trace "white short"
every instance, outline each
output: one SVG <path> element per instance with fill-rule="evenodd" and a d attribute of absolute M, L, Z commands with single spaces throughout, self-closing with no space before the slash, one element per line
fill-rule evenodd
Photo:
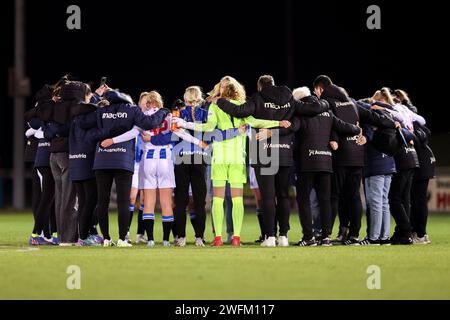
<path fill-rule="evenodd" d="M 135 161 L 134 169 L 134 173 L 132 179 L 132 188 L 134 188 L 138 189 L 139 187 L 139 173 L 140 163 L 136 163 Z"/>
<path fill-rule="evenodd" d="M 141 163 L 139 178 L 139 185 L 140 189 L 160 189 L 175 188 L 176 185 L 175 182 L 174 165 L 172 159 L 144 159 Z"/>
<path fill-rule="evenodd" d="M 249 167 L 249 171 L 248 169 L 249 175 L 250 189 L 259 189 L 259 188 L 256 177 L 255 172 L 253 167 Z"/>

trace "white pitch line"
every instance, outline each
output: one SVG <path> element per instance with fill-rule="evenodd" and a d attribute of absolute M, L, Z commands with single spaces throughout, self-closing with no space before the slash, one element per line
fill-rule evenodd
<path fill-rule="evenodd" d="M 24 248 L 26 249 L 21 249 L 15 251 L 17 252 L 29 252 L 38 251 L 41 249 L 37 248 Z"/>

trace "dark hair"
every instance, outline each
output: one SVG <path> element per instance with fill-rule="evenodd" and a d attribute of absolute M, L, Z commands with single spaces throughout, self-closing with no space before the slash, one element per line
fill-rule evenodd
<path fill-rule="evenodd" d="M 59 97 L 61 90 L 62 87 L 69 82 L 70 82 L 70 76 L 71 75 L 67 74 L 63 76 L 53 85 L 53 96 L 58 97 Z"/>
<path fill-rule="evenodd" d="M 314 88 L 320 87 L 324 89 L 329 86 L 333 84 L 330 78 L 331 77 L 329 77 L 325 75 L 320 75 L 314 80 L 313 85 Z"/>
<path fill-rule="evenodd" d="M 262 89 L 270 86 L 274 86 L 275 84 L 275 82 L 273 76 L 269 75 L 262 75 L 258 80 L 257 84 L 260 89 Z"/>
<path fill-rule="evenodd" d="M 171 105 L 170 109 L 173 110 L 178 109 L 182 109 L 185 105 L 183 100 L 179 99 L 177 99 L 177 101 L 176 99 L 172 105 Z"/>

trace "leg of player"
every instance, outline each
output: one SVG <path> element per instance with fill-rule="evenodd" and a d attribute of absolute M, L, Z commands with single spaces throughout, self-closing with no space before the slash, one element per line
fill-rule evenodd
<path fill-rule="evenodd" d="M 230 244 L 234 247 L 239 247 L 241 244 L 240 240 L 241 238 L 241 233 L 244 215 L 243 191 L 243 184 L 231 184 L 231 191 L 232 203 L 233 209 L 232 207 L 233 229 L 233 238 Z"/>
<path fill-rule="evenodd" d="M 126 239 L 128 231 L 129 219 L 129 198 L 132 182 L 132 172 L 124 170 L 115 170 L 114 176 L 114 180 L 116 185 L 117 195 L 118 218 L 119 232 L 119 239 L 117 243 L 117 247 L 133 247 Z"/>
<path fill-rule="evenodd" d="M 224 209 L 225 187 L 226 181 L 219 181 L 215 180 L 217 181 L 213 181 L 213 195 L 212 214 L 214 223 L 215 237 L 212 246 L 218 247 L 223 246 L 222 233 L 222 229 L 224 214 Z"/>
<path fill-rule="evenodd" d="M 138 244 L 142 243 L 146 244 L 148 241 L 146 237 L 145 236 L 145 229 L 143 223 L 144 202 L 144 191 L 140 189 L 139 194 L 140 206 L 139 206 L 137 226 L 137 232 L 136 243 Z"/>
<path fill-rule="evenodd" d="M 174 220 L 172 203 L 172 199 L 173 189 L 171 188 L 164 188 L 159 190 L 160 202 L 160 206 L 162 211 L 162 215 L 163 237 L 163 247 L 170 247 L 170 234 L 172 229 L 172 225 Z"/>
<path fill-rule="evenodd" d="M 108 210 L 109 206 L 111 189 L 113 181 L 113 177 L 109 170 L 97 170 L 95 173 L 96 177 L 98 198 L 97 201 L 97 212 L 99 223 L 100 229 L 102 233 L 104 241 L 103 245 L 106 247 L 114 245 L 111 239 L 109 232 L 109 221 Z"/>
<path fill-rule="evenodd" d="M 144 207 L 142 219 L 142 223 L 144 231 L 147 235 L 148 242 L 147 245 L 149 247 L 154 247 L 155 244 L 154 239 L 154 226 L 155 216 L 154 211 L 155 213 L 156 199 L 156 189 L 143 189 L 144 197 Z"/>
<path fill-rule="evenodd" d="M 205 179 L 205 166 L 202 164 L 195 164 L 191 167 L 194 170 L 191 176 L 191 184 L 193 187 L 193 210 L 195 213 L 195 217 L 193 225 L 195 233 L 195 245 L 199 247 L 204 247 L 204 236 L 206 220 L 206 212 L 205 207 L 206 203 L 207 187 Z"/>
<path fill-rule="evenodd" d="M 130 194 L 130 204 L 129 208 L 130 216 L 128 228 L 127 239 L 129 242 L 130 230 L 131 226 L 135 209 L 135 205 L 137 197 L 139 191 L 137 187 L 136 188 L 133 180 L 133 182 L 133 183 Z M 133 175 L 133 179 L 134 181 L 135 179 L 135 175 Z"/>

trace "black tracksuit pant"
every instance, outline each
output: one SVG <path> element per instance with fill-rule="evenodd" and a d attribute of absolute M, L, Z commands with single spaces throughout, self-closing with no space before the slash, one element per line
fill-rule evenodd
<path fill-rule="evenodd" d="M 413 232 L 417 233 L 417 236 L 421 238 L 425 236 L 427 233 L 426 229 L 428 216 L 428 189 L 429 179 L 421 179 L 419 180 L 415 180 L 412 182 L 411 195 L 411 215 L 410 219 L 412 227 Z"/>
<path fill-rule="evenodd" d="M 341 226 L 345 226 L 346 222 L 349 221 L 349 237 L 358 238 L 361 226 L 362 212 L 362 206 L 360 192 L 363 171 L 362 167 L 335 167 L 332 177 L 331 205 L 332 209 L 331 232 L 336 216 L 339 214 Z"/>
<path fill-rule="evenodd" d="M 40 167 L 36 168 L 39 179 L 39 185 L 41 188 L 41 194 L 39 204 L 37 205 L 35 221 L 34 232 L 35 233 L 40 235 L 43 231 L 45 238 L 50 238 L 51 236 L 49 227 L 51 214 L 55 209 L 54 205 L 55 189 L 55 184 L 51 169 L 50 167 Z"/>
<path fill-rule="evenodd" d="M 290 203 L 288 194 L 290 183 L 290 176 L 292 171 L 290 166 L 280 166 L 278 172 L 274 175 L 266 175 L 262 174 L 263 168 L 255 167 L 255 173 L 262 198 L 263 220 L 265 234 L 269 237 L 274 237 L 276 228 L 275 223 L 276 219 L 279 221 L 279 236 L 286 236 L 290 228 L 289 224 L 290 208 Z"/>
<path fill-rule="evenodd" d="M 75 181 L 74 184 L 76 192 L 78 199 L 79 223 L 79 229 L 80 239 L 86 240 L 89 234 L 93 222 L 95 209 L 97 204 L 97 189 L 96 178 L 91 179 L 82 181 Z"/>
<path fill-rule="evenodd" d="M 37 215 L 37 211 L 40 201 L 42 191 L 41 188 L 41 181 L 37 168 L 34 167 L 32 170 L 32 180 L 31 178 L 32 186 L 32 211 L 34 220 L 34 224 L 32 233 L 36 235 L 37 231 L 35 228 L 36 226 Z"/>
<path fill-rule="evenodd" d="M 320 213 L 323 238 L 326 238 L 331 232 L 331 173 L 323 172 L 303 172 L 305 173 L 300 173 L 297 185 L 297 189 L 299 200 L 299 214 L 303 232 L 303 239 L 309 240 L 314 236 L 313 231 L 313 226 L 310 202 L 310 195 L 313 188 L 316 190 Z"/>
<path fill-rule="evenodd" d="M 194 204 L 195 216 L 196 216 L 194 221 L 195 237 L 203 239 L 205 230 L 206 216 L 206 212 L 205 208 L 206 202 L 207 187 L 205 178 L 206 168 L 204 164 L 180 164 L 175 166 L 175 178 L 176 182 L 175 195 L 175 220 L 176 230 L 178 237 L 182 238 L 186 237 L 186 208 L 189 202 L 189 186 L 191 183 Z"/>
<path fill-rule="evenodd" d="M 410 219 L 411 191 L 412 183 L 414 175 L 414 169 L 407 170 L 401 170 L 394 174 L 392 180 L 389 195 L 389 201 L 391 213 L 396 223 L 395 232 L 395 236 L 400 237 L 410 237 L 412 230 Z"/>
<path fill-rule="evenodd" d="M 98 202 L 97 200 L 97 212 L 100 228 L 103 235 L 104 239 L 110 240 L 109 227 L 109 221 L 108 210 L 109 206 L 111 189 L 113 181 L 116 183 L 118 214 L 119 236 L 120 240 L 125 240 L 128 231 L 129 217 L 129 198 L 131 189 L 133 173 L 127 170 L 113 169 L 107 169 L 105 170 L 96 170 L 95 172 L 97 184 Z"/>

